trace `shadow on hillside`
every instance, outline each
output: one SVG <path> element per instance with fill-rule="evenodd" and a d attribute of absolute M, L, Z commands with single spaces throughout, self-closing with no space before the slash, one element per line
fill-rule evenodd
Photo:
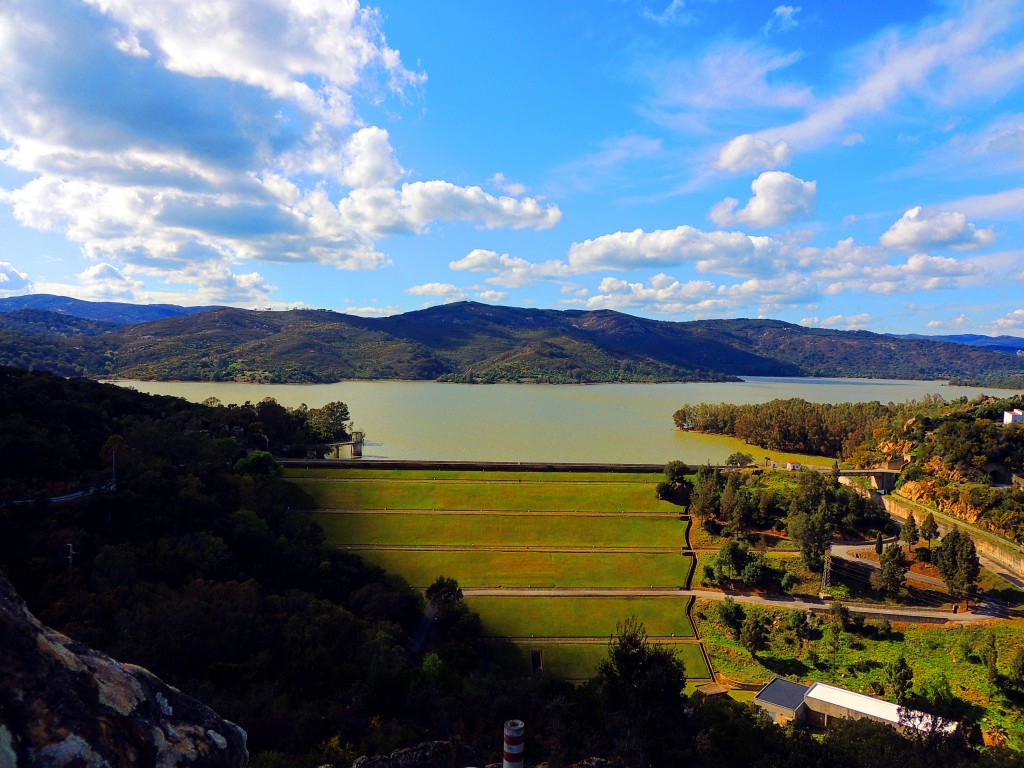
<path fill-rule="evenodd" d="M 765 667 L 778 676 L 783 677 L 795 676 L 799 678 L 804 678 L 808 676 L 811 668 L 804 662 L 798 659 L 792 658 L 783 658 L 758 656 L 757 660 Z"/>

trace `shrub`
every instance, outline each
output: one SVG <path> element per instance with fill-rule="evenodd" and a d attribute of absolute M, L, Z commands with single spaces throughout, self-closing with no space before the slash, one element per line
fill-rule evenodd
<path fill-rule="evenodd" d="M 743 568 L 741 577 L 744 584 L 751 586 L 755 586 L 761 583 L 764 579 L 766 570 L 764 565 L 759 559 L 755 559 L 748 562 Z"/>
<path fill-rule="evenodd" d="M 806 620 L 804 612 L 799 610 L 787 610 L 785 626 L 787 629 L 798 633 L 803 631 L 806 626 Z"/>
<path fill-rule="evenodd" d="M 746 616 L 745 612 L 741 606 L 728 596 L 724 601 L 718 605 L 719 618 L 722 624 L 731 630 L 736 640 L 739 639 L 740 630 Z"/>
<path fill-rule="evenodd" d="M 716 586 L 720 584 L 720 581 L 718 571 L 714 564 L 709 564 L 705 563 L 703 567 L 703 571 L 701 581 L 703 585 L 710 586 Z"/>
<path fill-rule="evenodd" d="M 780 584 L 783 591 L 788 593 L 799 584 L 799 578 L 792 571 L 786 571 L 782 576 Z"/>
<path fill-rule="evenodd" d="M 914 551 L 917 562 L 928 563 L 931 561 L 931 550 L 927 547 L 917 547 Z"/>

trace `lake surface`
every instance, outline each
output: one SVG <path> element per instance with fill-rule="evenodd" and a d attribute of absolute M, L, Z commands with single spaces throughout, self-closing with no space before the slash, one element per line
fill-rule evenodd
<path fill-rule="evenodd" d="M 789 455 L 747 447 L 736 439 L 677 432 L 671 416 L 682 404 L 704 402 L 756 403 L 795 396 L 813 402 L 904 402 L 937 392 L 947 400 L 984 393 L 1004 394 L 1008 391 L 946 385 L 942 382 L 756 377 L 741 383 L 702 383 L 566 385 L 469 385 L 432 382 L 354 381 L 320 385 L 271 385 L 224 382 L 116 382 L 143 392 L 178 396 L 198 403 L 212 396 L 227 404 L 273 398 L 287 407 L 317 407 L 337 399 L 348 404 L 356 428 L 366 430 L 365 458 L 448 460 L 633 463 L 662 463 L 677 459 L 691 464 L 722 463 L 729 454 L 742 448 L 760 460 L 766 455 L 785 461 Z"/>

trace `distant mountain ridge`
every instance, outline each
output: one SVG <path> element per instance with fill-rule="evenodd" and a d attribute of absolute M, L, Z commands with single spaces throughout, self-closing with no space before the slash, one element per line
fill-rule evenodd
<path fill-rule="evenodd" d="M 944 341 L 966 345 L 986 348 L 1001 352 L 1005 354 L 1014 355 L 1024 351 L 1024 337 L 1019 337 L 1007 335 L 1002 335 L 993 337 L 979 334 L 967 334 L 931 336 L 916 334 L 901 335 L 901 338 Z"/>
<path fill-rule="evenodd" d="M 820 376 L 919 379 L 1024 379 L 1024 360 L 977 346 L 856 331 L 810 328 L 775 320 L 747 319 L 676 322 L 646 319 L 612 311 L 530 309 L 459 302 L 382 318 L 363 318 L 326 310 L 255 311 L 226 308 L 190 308 L 156 305 L 140 309 L 167 315 L 147 322 L 102 326 L 131 315 L 133 306 L 69 301 L 58 310 L 19 310 L 0 315 L 0 364 L 47 369 L 61 374 L 163 380 L 294 382 L 329 382 L 350 379 L 413 379 L 477 383 L 510 382 L 568 383 L 735 380 L 742 376 Z M 68 320 L 75 312 L 91 312 L 93 325 Z"/>
<path fill-rule="evenodd" d="M 41 310 L 63 314 L 84 319 L 122 325 L 127 325 L 207 311 L 221 308 L 217 305 L 189 307 L 167 304 L 140 305 L 122 302 L 93 302 L 67 297 L 45 294 L 31 294 L 0 299 L 0 314 L 20 310 Z"/>

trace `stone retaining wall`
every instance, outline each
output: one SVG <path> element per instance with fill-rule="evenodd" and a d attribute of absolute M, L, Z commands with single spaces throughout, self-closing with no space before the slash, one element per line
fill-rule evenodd
<path fill-rule="evenodd" d="M 1017 575 L 1024 576 L 1024 553 L 1013 548 L 1011 544 L 1001 545 L 995 540 L 980 535 L 961 521 L 938 512 L 932 512 L 940 531 L 943 535 L 957 525 L 962 531 L 971 535 L 978 553 L 987 557 L 1005 567 Z M 914 512 L 917 523 L 921 524 L 921 509 L 910 505 L 896 497 L 889 495 L 882 498 L 886 509 L 890 515 L 904 521 L 910 512 Z"/>

